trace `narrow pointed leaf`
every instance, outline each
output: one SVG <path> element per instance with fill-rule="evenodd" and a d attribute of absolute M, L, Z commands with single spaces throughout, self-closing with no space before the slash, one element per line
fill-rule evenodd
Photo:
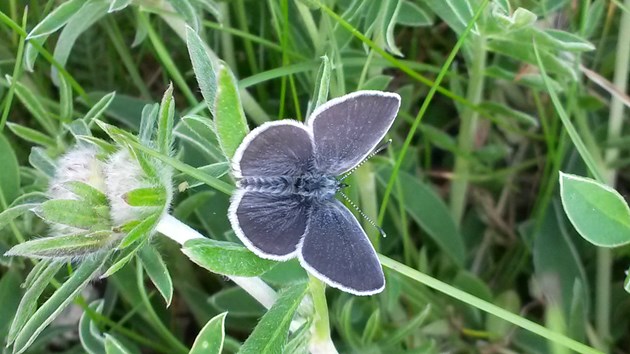
<path fill-rule="evenodd" d="M 74 200 L 50 200 L 43 203 L 38 211 L 42 218 L 50 222 L 62 224 L 88 230 L 102 228 L 106 226 L 108 222 L 108 216 L 109 210 L 107 206 L 100 207 L 96 207 L 84 201 Z"/>
<path fill-rule="evenodd" d="M 166 199 L 166 192 L 164 187 L 150 187 L 148 188 L 141 188 L 130 191 L 123 196 L 123 198 L 128 205 L 139 207 L 164 206 Z"/>
<path fill-rule="evenodd" d="M 230 159 L 233 157 L 234 153 L 249 131 L 241 103 L 237 82 L 227 65 L 221 64 L 218 71 L 218 88 L 216 93 L 215 106 L 215 123 L 220 145 L 226 156 Z"/>
<path fill-rule="evenodd" d="M 175 103 L 173 97 L 173 86 L 170 84 L 163 97 L 160 107 L 158 117 L 158 150 L 165 155 L 170 155 L 171 150 L 174 121 Z"/>
<path fill-rule="evenodd" d="M 89 282 L 99 270 L 107 256 L 104 254 L 97 257 L 85 259 L 65 283 L 58 289 L 44 303 L 29 319 L 17 336 L 14 345 L 14 352 L 18 354 L 24 352 L 47 326 L 53 321 Z"/>
<path fill-rule="evenodd" d="M 105 350 L 104 337 L 94 322 L 93 322 L 89 312 L 85 311 L 81 317 L 79 323 L 79 336 L 83 349 L 87 351 L 90 354 L 102 354 Z M 100 314 L 103 308 L 104 300 L 100 299 L 89 304 L 89 309 L 95 313 Z"/>
<path fill-rule="evenodd" d="M 148 237 L 154 229 L 160 215 L 155 213 L 154 215 L 147 217 L 130 231 L 129 232 L 122 241 L 119 248 L 126 248 L 137 240 Z"/>
<path fill-rule="evenodd" d="M 41 172 L 45 175 L 52 178 L 55 174 L 56 166 L 54 160 L 47 154 L 45 150 L 39 147 L 33 147 L 29 156 L 29 163 L 36 169 Z"/>
<path fill-rule="evenodd" d="M 167 307 L 170 305 L 173 294 L 173 283 L 168 270 L 160 254 L 156 251 L 154 247 L 150 245 L 145 245 L 144 247 L 140 248 L 138 254 L 143 266 L 151 280 L 165 300 Z"/>
<path fill-rule="evenodd" d="M 215 100 L 217 89 L 217 80 L 213 62 L 206 52 L 204 43 L 192 27 L 186 27 L 186 37 L 189 54 L 198 84 L 207 107 L 213 116 L 215 115 Z"/>
<path fill-rule="evenodd" d="M 4 135 L 0 135 L 0 165 L 2 169 L 0 176 L 0 192 L 6 204 L 7 205 L 14 201 L 18 195 L 19 191 L 20 183 L 19 165 L 14 151 L 11 145 Z M 4 210 L 3 209 L 2 205 L 0 205 L 0 211 Z"/>
<path fill-rule="evenodd" d="M 92 107 L 86 114 L 83 119 L 88 125 L 95 119 L 99 119 L 109 106 L 114 99 L 116 94 L 114 91 L 105 95 L 97 102 Z"/>
<path fill-rule="evenodd" d="M 78 257 L 102 251 L 106 246 L 112 242 L 113 235 L 108 231 L 94 232 L 96 233 L 48 237 L 31 240 L 15 246 L 5 253 L 6 256 L 25 256 L 45 259 L 49 259 L 72 257 Z"/>
<path fill-rule="evenodd" d="M 131 353 L 121 342 L 111 335 L 109 334 L 105 334 L 105 353 L 108 354 L 131 354 Z"/>
<path fill-rule="evenodd" d="M 51 281 L 57 273 L 63 264 L 62 262 L 50 262 L 42 261 L 37 264 L 42 266 L 33 268 L 33 271 L 42 270 L 30 281 L 24 283 L 29 285 L 19 304 L 17 311 L 10 328 L 8 338 L 8 343 L 10 344 L 14 342 L 18 334 L 33 314 L 37 308 L 38 300 Z"/>
<path fill-rule="evenodd" d="M 195 340 L 189 354 L 221 354 L 223 349 L 223 344 L 225 336 L 225 319 L 227 315 L 227 311 L 214 317 L 209 321 L 206 324 L 200 331 Z"/>
<path fill-rule="evenodd" d="M 279 298 L 269 311 L 264 315 L 252 333 L 239 350 L 239 354 L 269 354 L 282 353 L 286 342 L 291 321 L 296 311 L 308 289 L 307 284 L 302 283 L 293 286 L 283 291 Z"/>
<path fill-rule="evenodd" d="M 63 3 L 56 8 L 34 27 L 28 35 L 27 39 L 32 39 L 50 34 L 56 31 L 67 23 L 77 12 L 84 4 L 84 0 L 71 0 Z"/>

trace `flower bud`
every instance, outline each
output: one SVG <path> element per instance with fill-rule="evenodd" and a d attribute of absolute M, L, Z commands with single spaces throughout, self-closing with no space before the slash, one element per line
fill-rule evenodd
<path fill-rule="evenodd" d="M 123 149 L 112 155 L 105 166 L 105 188 L 111 209 L 111 218 L 115 226 L 120 226 L 134 220 L 141 220 L 156 212 L 156 207 L 163 207 L 162 214 L 167 213 L 172 199 L 173 190 L 172 183 L 172 170 L 167 166 L 153 159 L 146 160 L 145 168 L 141 167 L 137 159 L 130 154 L 127 150 Z M 130 205 L 128 198 L 130 192 L 140 190 L 154 191 L 161 194 L 162 205 Z"/>

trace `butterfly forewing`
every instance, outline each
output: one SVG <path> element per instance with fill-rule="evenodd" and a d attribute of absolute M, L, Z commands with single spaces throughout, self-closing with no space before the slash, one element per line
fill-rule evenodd
<path fill-rule="evenodd" d="M 332 100 L 316 109 L 310 118 L 308 124 L 312 127 L 313 137 L 315 145 L 315 160 L 319 171 L 333 175 L 339 175 L 353 168 L 367 156 L 383 138 L 392 124 L 400 105 L 400 98 L 397 94 L 378 91 L 360 91 Z"/>
<path fill-rule="evenodd" d="M 279 121 L 266 123 L 252 131 L 241 144 L 237 150 L 233 161 L 233 169 L 236 177 L 245 177 L 296 176 L 306 171 L 313 158 L 313 147 L 311 135 L 306 126 L 298 122 L 290 120 Z"/>
<path fill-rule="evenodd" d="M 308 226 L 299 250 L 299 256 L 303 266 L 320 278 L 324 279 L 329 285 L 357 295 L 368 295 L 380 292 L 384 288 L 385 282 L 383 272 L 375 251 L 367 236 L 354 216 L 341 202 L 336 199 L 326 203 L 317 203 L 312 206 Z"/>

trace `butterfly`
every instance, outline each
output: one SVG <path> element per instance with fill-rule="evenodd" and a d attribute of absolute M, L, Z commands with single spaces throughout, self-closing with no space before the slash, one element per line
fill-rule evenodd
<path fill-rule="evenodd" d="M 236 150 L 232 163 L 233 174 L 238 179 L 237 188 L 231 199 L 228 215 L 235 234 L 253 252 L 261 258 L 283 261 L 297 257 L 304 268 L 316 277 L 331 286 L 355 295 L 371 295 L 381 292 L 385 285 L 385 278 L 375 250 L 355 216 L 335 196 L 346 185 L 337 177 L 354 169 L 371 153 L 390 128 L 400 107 L 400 96 L 395 93 L 376 91 L 358 91 L 329 101 L 315 109 L 305 123 L 287 119 L 265 123 L 250 132 Z"/>

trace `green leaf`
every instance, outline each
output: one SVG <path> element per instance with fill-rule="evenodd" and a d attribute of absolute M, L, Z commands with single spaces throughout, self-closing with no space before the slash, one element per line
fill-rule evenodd
<path fill-rule="evenodd" d="M 52 135 L 56 135 L 56 128 L 54 123 L 48 112 L 44 107 L 35 91 L 28 88 L 19 81 L 15 81 L 15 93 L 20 101 L 26 108 L 32 116 L 46 131 L 48 133 Z M 13 79 L 7 76 L 7 80 L 13 83 Z"/>
<path fill-rule="evenodd" d="M 80 234 L 64 236 L 45 237 L 32 240 L 19 244 L 15 246 L 5 253 L 5 256 L 24 256 L 45 259 L 52 259 L 83 256 L 104 250 L 107 245 L 111 243 L 114 236 L 108 231 L 100 231 L 88 234 Z"/>
<path fill-rule="evenodd" d="M 221 150 L 216 134 L 214 123 L 211 119 L 205 117 L 195 116 L 184 116 L 175 129 L 174 133 L 178 138 L 191 144 L 201 152 L 210 161 L 225 161 L 226 157 Z"/>
<path fill-rule="evenodd" d="M 64 183 L 64 187 L 79 197 L 84 201 L 92 205 L 108 205 L 107 196 L 102 192 L 88 184 L 78 181 L 72 181 Z"/>
<path fill-rule="evenodd" d="M 14 353 L 18 354 L 24 352 L 33 342 L 38 336 L 65 308 L 89 282 L 99 270 L 107 257 L 106 253 L 102 255 L 84 260 L 81 264 L 63 284 L 43 304 L 29 319 L 17 336 L 14 345 Z"/>
<path fill-rule="evenodd" d="M 105 350 L 106 354 L 131 354 L 131 352 L 119 341 L 116 338 L 109 334 L 105 334 Z"/>
<path fill-rule="evenodd" d="M 47 221 L 76 227 L 88 230 L 101 228 L 108 224 L 108 214 L 109 210 L 107 207 L 103 208 L 99 208 L 84 201 L 74 200 L 50 200 L 43 203 L 38 211 L 41 217 Z"/>
<path fill-rule="evenodd" d="M 123 196 L 124 201 L 131 206 L 138 207 L 155 207 L 164 206 L 166 199 L 166 192 L 165 188 L 160 186 L 161 187 L 152 187 L 135 189 L 130 191 Z"/>
<path fill-rule="evenodd" d="M 432 309 L 430 305 L 426 305 L 423 310 L 416 315 L 412 318 L 403 326 L 392 333 L 386 340 L 384 346 L 392 346 L 397 345 L 402 341 L 408 336 L 414 332 L 419 330 L 420 326 L 425 323 L 431 313 Z"/>
<path fill-rule="evenodd" d="M 625 277 L 623 286 L 625 291 L 629 293 L 630 293 L 630 269 L 629 269 L 624 273 L 626 273 L 626 277 Z"/>
<path fill-rule="evenodd" d="M 213 164 L 208 165 L 197 168 L 198 171 L 214 178 L 220 178 L 227 174 L 230 170 L 230 162 L 218 162 Z M 177 175 L 174 179 L 181 182 L 178 184 L 180 192 L 203 185 L 203 182 L 186 174 L 182 173 L 182 174 Z"/>
<path fill-rule="evenodd" d="M 99 119 L 101 116 L 108 108 L 115 98 L 116 94 L 114 91 L 105 95 L 96 102 L 83 118 L 88 127 L 94 119 Z"/>
<path fill-rule="evenodd" d="M 559 49 L 576 52 L 587 51 L 591 51 L 595 49 L 595 46 L 586 40 L 574 34 L 564 31 L 552 29 L 548 29 L 543 32 L 541 31 L 535 33 L 539 34 L 536 38 L 538 44 L 542 46 L 547 45 L 553 46 Z"/>
<path fill-rule="evenodd" d="M 485 322 L 485 327 L 491 334 L 492 338 L 501 339 L 509 335 L 514 326 L 508 322 L 495 316 L 487 316 Z M 521 308 L 520 296 L 515 291 L 510 289 L 500 294 L 495 298 L 494 303 L 502 308 L 514 313 L 518 313 Z"/>
<path fill-rule="evenodd" d="M 148 244 L 139 249 L 138 254 L 143 266 L 151 280 L 165 300 L 167 307 L 170 306 L 173 294 L 173 285 L 171 277 L 167 268 L 160 254 L 156 251 L 154 247 Z"/>
<path fill-rule="evenodd" d="M 91 311 L 85 311 L 81 317 L 79 323 L 79 336 L 83 349 L 90 354 L 100 354 L 105 352 L 105 348 L 104 337 L 101 333 L 96 323 L 94 323 L 91 317 L 91 312 L 98 314 L 101 314 L 105 300 L 100 299 L 90 303 L 88 307 Z"/>
<path fill-rule="evenodd" d="M 145 100 L 119 93 L 117 93 L 103 113 L 130 128 L 134 131 L 137 131 L 140 127 L 140 121 L 142 117 L 142 110 L 149 102 Z M 88 93 L 88 98 L 89 102 L 93 102 L 98 101 L 108 94 L 108 92 L 98 91 Z"/>
<path fill-rule="evenodd" d="M 33 147 L 29 156 L 29 163 L 36 169 L 41 172 L 45 175 L 51 178 L 54 176 L 56 169 L 56 165 L 53 159 L 47 154 L 45 150 L 39 147 Z"/>
<path fill-rule="evenodd" d="M 583 33 L 586 38 L 591 38 L 595 36 L 603 28 L 602 21 L 603 17 L 604 19 L 605 8 L 607 5 L 605 0 L 596 0 L 591 3 L 589 10 L 589 14 L 585 20 L 584 28 Z"/>
<path fill-rule="evenodd" d="M 403 55 L 399 48 L 396 45 L 394 32 L 398 17 L 398 13 L 400 12 L 401 2 L 400 0 L 392 0 L 390 1 L 383 1 L 383 3 L 387 3 L 389 5 L 384 5 L 385 7 L 380 15 L 383 19 L 383 27 L 384 31 L 381 36 L 377 35 L 376 40 L 378 43 L 379 38 L 383 38 L 385 41 L 385 48 L 391 53 L 398 56 L 402 57 Z"/>
<path fill-rule="evenodd" d="M 122 249 L 127 247 L 136 241 L 143 238 L 147 238 L 153 231 L 161 214 L 155 214 L 146 218 L 131 230 L 124 238 L 118 248 Z"/>
<path fill-rule="evenodd" d="M 189 353 L 190 354 L 221 354 L 223 349 L 223 344 L 225 336 L 225 319 L 227 315 L 227 311 L 214 317 L 209 321 L 206 324 L 201 330 L 197 336 Z"/>
<path fill-rule="evenodd" d="M 582 237 L 593 244 L 602 247 L 617 247 L 630 243 L 630 209 L 622 196 L 614 189 L 591 179 L 560 172 L 560 190 L 563 208 L 572 224 Z"/>
<path fill-rule="evenodd" d="M 142 111 L 140 127 L 139 132 L 139 140 L 144 144 L 149 144 L 152 140 L 160 106 L 157 104 L 152 104 L 150 105 L 145 105 Z"/>
<path fill-rule="evenodd" d="M 193 30 L 198 31 L 200 27 L 199 19 L 197 15 L 197 12 L 189 0 L 167 0 L 173 7 L 177 13 L 178 13 L 183 17 L 185 21 Z"/>
<path fill-rule="evenodd" d="M 234 153 L 249 131 L 241 103 L 237 82 L 228 66 L 221 62 L 218 72 L 218 87 L 215 100 L 215 122 L 218 139 L 221 147 L 226 156 L 230 159 L 233 157 Z"/>
<path fill-rule="evenodd" d="M 229 312 L 232 319 L 236 317 L 240 318 L 259 317 L 265 315 L 266 309 L 259 302 L 252 298 L 252 296 L 239 287 L 233 287 L 229 288 L 225 288 L 212 295 L 208 301 L 213 307 L 222 312 Z"/>
<path fill-rule="evenodd" d="M 362 334 L 361 341 L 365 344 L 372 343 L 382 324 L 381 320 L 382 321 L 380 309 L 377 308 L 370 316 L 367 321 Z"/>
<path fill-rule="evenodd" d="M 209 57 L 206 51 L 204 43 L 192 27 L 186 27 L 186 38 L 189 54 L 198 84 L 207 107 L 213 116 L 215 116 L 215 100 L 217 92 L 217 78 L 214 70 L 215 66 L 213 62 L 214 58 Z"/>
<path fill-rule="evenodd" d="M 19 333 L 37 308 L 37 301 L 64 263 L 58 262 L 51 262 L 41 261 L 31 270 L 38 273 L 29 281 L 25 282 L 25 285 L 28 285 L 27 289 L 19 304 L 17 311 L 9 329 L 8 340 L 8 344 L 13 343 Z"/>
<path fill-rule="evenodd" d="M 165 92 L 161 102 L 158 117 L 158 124 L 157 139 L 158 151 L 166 155 L 171 155 L 172 138 L 174 122 L 175 106 L 173 95 L 173 87 L 171 82 Z"/>
<path fill-rule="evenodd" d="M 364 83 L 361 89 L 366 90 L 376 90 L 381 91 L 386 90 L 389 85 L 393 79 L 393 76 L 383 75 L 374 75 L 368 80 Z"/>
<path fill-rule="evenodd" d="M 130 4 L 131 4 L 131 0 L 111 0 L 110 5 L 108 11 L 108 13 L 119 11 L 125 8 Z"/>
<path fill-rule="evenodd" d="M 530 115 L 520 111 L 515 110 L 505 105 L 495 102 L 483 102 L 478 106 L 483 110 L 491 114 L 501 116 L 507 118 L 506 124 L 514 123 L 510 120 L 516 121 L 518 123 L 533 127 L 538 127 L 539 125 L 538 120 Z"/>
<path fill-rule="evenodd" d="M 462 266 L 466 258 L 466 251 L 463 239 L 449 210 L 444 202 L 431 187 L 423 183 L 417 178 L 405 172 L 400 171 L 398 180 L 399 181 L 406 210 L 412 217 L 427 233 L 442 250 L 446 254 L 458 265 Z M 386 167 L 377 176 L 379 182 L 385 187 L 391 173 L 391 167 Z M 394 197 L 399 198 L 398 194 L 394 192 Z"/>
<path fill-rule="evenodd" d="M 193 262 L 215 273 L 231 276 L 238 276 L 251 277 L 260 275 L 266 272 L 276 265 L 275 261 L 263 259 L 257 256 L 244 247 L 234 243 L 209 239 L 194 239 L 186 242 L 182 250 Z"/>
<path fill-rule="evenodd" d="M 493 52 L 501 54 L 532 64 L 537 65 L 536 57 L 534 51 L 532 41 L 533 36 L 530 34 L 526 36 L 511 36 L 507 38 L 494 39 L 488 42 L 488 48 Z M 559 74 L 572 79 L 576 79 L 577 75 L 571 64 L 552 53 L 546 50 L 540 52 L 541 59 L 545 68 L 551 72 Z"/>
<path fill-rule="evenodd" d="M 283 291 L 277 301 L 267 313 L 262 318 L 252 333 L 239 350 L 239 354 L 269 354 L 282 353 L 286 342 L 290 324 L 294 314 L 301 302 L 308 289 L 307 284 L 297 284 Z"/>
<path fill-rule="evenodd" d="M 328 57 L 325 55 L 321 57 L 322 61 L 321 65 L 320 65 L 315 83 L 316 84 L 313 90 L 313 101 L 309 102 L 307 117 L 319 106 L 325 103 L 328 99 L 330 85 L 330 81 L 332 66 Z"/>
<path fill-rule="evenodd" d="M 398 13 L 397 19 L 397 23 L 403 25 L 407 26 L 416 27 L 431 26 L 433 24 L 433 20 L 432 16 L 427 13 L 424 9 L 412 2 L 407 0 L 401 0 L 401 7 Z"/>
<path fill-rule="evenodd" d="M 109 6 L 108 1 L 96 0 L 83 0 L 84 5 L 72 16 L 63 29 L 57 40 L 53 54 L 53 58 L 64 68 L 71 51 L 78 37 L 96 22 L 107 14 L 107 10 Z M 58 72 L 57 68 L 53 66 L 51 70 L 51 76 L 55 84 L 59 86 Z"/>
<path fill-rule="evenodd" d="M 108 278 L 123 268 L 146 242 L 146 237 L 134 243 L 132 247 L 128 247 L 122 250 L 113 263 L 100 277 L 100 279 Z"/>
<path fill-rule="evenodd" d="M 72 87 L 68 82 L 66 78 L 62 76 L 59 77 L 60 83 L 59 90 L 60 102 L 59 115 L 59 119 L 63 122 L 69 122 L 72 120 L 73 108 L 73 91 Z"/>
<path fill-rule="evenodd" d="M 22 290 L 20 287 L 21 276 L 17 270 L 8 270 L 0 278 L 0 299 L 2 299 L 2 307 L 0 307 L 0 318 L 4 320 L 0 322 L 0 342 L 8 344 L 6 338 L 9 328 L 8 328 L 11 323 L 11 319 L 15 318 L 22 294 Z"/>
<path fill-rule="evenodd" d="M 426 5 L 452 28 L 456 33 L 461 34 L 472 19 L 474 14 L 473 7 L 476 9 L 479 4 L 479 2 L 475 0 L 466 1 L 456 0 L 426 0 Z M 473 29 L 473 33 L 479 33 L 476 23 Z"/>
<path fill-rule="evenodd" d="M 81 8 L 85 2 L 84 0 L 71 0 L 63 3 L 50 13 L 33 28 L 26 38 L 28 40 L 43 36 L 48 35 L 56 31 L 67 23 L 77 12 Z"/>
<path fill-rule="evenodd" d="M 39 54 L 38 50 L 35 47 L 32 43 L 36 43 L 43 47 L 47 36 L 44 36 L 27 42 L 24 52 L 24 69 L 30 72 L 34 72 L 34 64 Z"/>
<path fill-rule="evenodd" d="M 20 182 L 19 167 L 15 153 L 11 145 L 4 135 L 0 133 L 0 164 L 2 171 L 0 174 L 0 197 L 5 201 L 0 204 L 0 211 L 3 211 L 5 207 L 9 205 L 19 194 Z M 0 218 L 0 226 L 2 223 L 2 218 Z"/>

